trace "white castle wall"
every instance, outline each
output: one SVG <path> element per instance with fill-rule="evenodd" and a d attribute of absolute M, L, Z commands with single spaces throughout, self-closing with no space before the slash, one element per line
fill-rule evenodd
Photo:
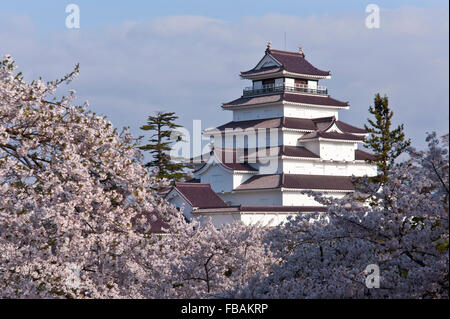
<path fill-rule="evenodd" d="M 298 146 L 299 144 L 298 139 L 307 133 L 303 132 L 299 132 L 286 130 L 283 130 L 282 132 L 283 142 L 279 145 Z"/>
<path fill-rule="evenodd" d="M 241 121 L 261 119 L 281 117 L 283 116 L 283 108 L 281 104 L 277 106 L 261 106 L 253 108 L 233 110 L 233 121 Z"/>
<path fill-rule="evenodd" d="M 338 111 L 334 108 L 328 108 L 322 107 L 318 108 L 314 107 L 310 107 L 295 105 L 284 105 L 283 116 L 287 117 L 302 118 L 316 118 L 334 116 L 338 119 Z"/>
<path fill-rule="evenodd" d="M 293 78 L 285 78 L 285 85 L 287 86 L 294 87 L 295 85 L 295 79 Z"/>
<path fill-rule="evenodd" d="M 182 211 L 183 215 L 188 219 L 192 219 L 192 207 L 177 191 L 173 190 L 166 196 L 167 200 L 178 209 Z"/>
<path fill-rule="evenodd" d="M 333 141 L 333 142 L 329 141 L 325 141 L 321 140 L 320 143 L 320 157 L 327 160 L 327 159 L 351 161 L 354 160 L 355 152 L 357 148 L 357 143 L 353 143 Z"/>
<path fill-rule="evenodd" d="M 219 194 L 224 201 L 233 205 L 246 205 L 250 206 L 273 205 L 282 205 L 282 195 L 280 189 L 276 189 L 274 190 L 248 191 L 238 191 L 230 193 Z"/>
<path fill-rule="evenodd" d="M 372 176 L 376 175 L 376 167 L 361 161 L 341 162 L 318 161 L 314 160 L 289 159 L 282 159 L 282 172 L 289 174 L 301 174 L 320 175 L 343 176 L 365 176 L 363 175 Z"/>
<path fill-rule="evenodd" d="M 309 141 L 303 141 L 299 142 L 299 145 L 304 147 L 314 153 L 320 156 L 320 158 L 325 160 L 348 161 L 352 161 L 355 159 L 354 155 L 357 148 L 357 143 L 341 142 L 337 141 L 330 141 L 314 139 Z"/>
<path fill-rule="evenodd" d="M 278 129 L 271 129 L 269 132 L 264 129 L 249 130 L 243 131 L 236 129 L 234 130 L 228 130 L 223 134 L 204 134 L 205 137 L 212 136 L 213 143 L 217 146 L 229 148 L 251 148 L 264 147 L 271 145 L 283 145 L 283 136 L 282 132 Z"/>
<path fill-rule="evenodd" d="M 259 223 L 266 226 L 275 226 L 287 222 L 287 216 L 296 216 L 296 213 L 274 212 L 263 212 L 265 213 L 257 212 L 246 212 L 239 217 L 244 224 L 249 225 Z"/>
<path fill-rule="evenodd" d="M 318 85 L 318 81 L 312 80 L 308 80 L 308 87 L 312 89 L 317 89 Z"/>
<path fill-rule="evenodd" d="M 229 192 L 233 190 L 233 175 L 225 169 L 218 164 L 215 164 L 206 170 L 200 177 L 202 183 L 210 183 L 211 187 L 216 193 L 225 192 Z"/>
<path fill-rule="evenodd" d="M 313 199 L 315 198 L 309 196 L 306 194 L 302 194 L 301 191 L 292 191 L 283 191 L 282 196 L 282 205 L 287 206 L 324 206 Z M 338 192 L 323 192 L 323 195 L 335 198 L 341 198 L 346 195 L 346 193 Z"/>
<path fill-rule="evenodd" d="M 206 213 L 208 214 L 195 214 L 195 217 L 199 220 L 201 224 L 203 224 L 209 221 L 211 221 L 214 226 L 219 229 L 225 225 L 230 224 L 234 222 L 242 220 L 240 214 L 222 213 L 210 213 L 212 214 Z"/>
<path fill-rule="evenodd" d="M 241 221 L 246 225 L 250 225 L 254 224 L 259 223 L 265 226 L 275 226 L 287 222 L 287 216 L 296 216 L 296 213 L 276 212 L 247 212 L 243 213 L 234 214 L 230 213 L 213 213 L 195 214 L 202 224 L 210 220 L 215 227 L 219 229 L 225 225 L 230 224 L 236 221 Z"/>
<path fill-rule="evenodd" d="M 280 103 L 279 105 L 267 106 L 263 106 L 241 109 L 233 110 L 233 121 L 241 121 L 261 119 L 281 117 L 283 116 L 287 117 L 302 118 L 317 118 L 334 116 L 338 119 L 338 112 L 335 108 L 317 107 L 311 107 L 296 105 L 288 105 L 290 104 L 283 105 Z"/>

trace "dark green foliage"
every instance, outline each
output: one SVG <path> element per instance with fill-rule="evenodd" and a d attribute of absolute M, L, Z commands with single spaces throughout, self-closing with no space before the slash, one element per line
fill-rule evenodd
<path fill-rule="evenodd" d="M 139 149 L 149 152 L 152 156 L 153 160 L 144 165 L 148 168 L 157 168 L 157 178 L 161 179 L 165 178 L 171 181 L 171 182 L 182 179 L 186 174 L 183 169 L 191 167 L 183 163 L 177 163 L 171 160 L 169 153 L 171 149 L 171 145 L 175 142 L 182 140 L 182 135 L 176 132 L 176 128 L 181 127 L 181 126 L 173 122 L 179 117 L 173 112 L 157 112 L 155 116 L 149 116 L 148 119 L 147 124 L 139 128 L 145 131 L 149 131 L 153 133 L 150 137 L 148 145 L 140 146 Z"/>
<path fill-rule="evenodd" d="M 374 100 L 374 106 L 370 106 L 369 111 L 375 118 L 374 120 L 368 119 L 369 125 L 365 125 L 365 129 L 371 134 L 368 137 L 364 139 L 364 146 L 370 150 L 371 150 L 375 157 L 373 160 L 366 160 L 369 162 L 378 166 L 378 175 L 372 178 L 371 181 L 376 183 L 380 183 L 381 186 L 386 184 L 389 179 L 389 172 L 395 164 L 395 160 L 403 153 L 410 144 L 410 139 L 406 140 L 403 130 L 403 124 L 394 129 L 391 129 L 391 120 L 394 114 L 392 110 L 390 110 L 387 96 L 381 97 L 379 93 L 376 93 Z"/>

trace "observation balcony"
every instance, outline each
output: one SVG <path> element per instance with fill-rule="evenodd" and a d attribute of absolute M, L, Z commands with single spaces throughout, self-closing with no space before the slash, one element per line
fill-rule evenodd
<path fill-rule="evenodd" d="M 246 87 L 243 91 L 243 96 L 249 96 L 262 95 L 271 93 L 284 92 L 295 92 L 312 94 L 319 95 L 327 95 L 329 90 L 324 86 L 317 86 L 317 88 L 310 88 L 306 85 L 301 84 L 297 84 L 293 86 L 280 85 L 276 86 L 273 84 L 268 84 L 258 88 L 250 87 Z"/>

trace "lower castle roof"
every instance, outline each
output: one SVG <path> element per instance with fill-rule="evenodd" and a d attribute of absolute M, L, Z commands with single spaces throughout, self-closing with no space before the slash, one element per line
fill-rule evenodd
<path fill-rule="evenodd" d="M 240 129 L 244 130 L 253 129 L 262 129 L 285 128 L 296 129 L 310 131 L 315 131 L 317 130 L 322 131 L 326 129 L 334 123 L 342 131 L 346 133 L 357 134 L 367 134 L 366 130 L 351 125 L 335 119 L 332 115 L 331 117 L 314 118 L 312 119 L 288 117 L 280 117 L 264 119 L 260 119 L 240 121 L 232 121 L 220 126 L 215 129 L 206 130 L 208 133 L 223 132 L 227 129 L 231 129 L 235 130 Z"/>
<path fill-rule="evenodd" d="M 311 139 L 322 138 L 338 140 L 362 141 L 364 137 L 362 136 L 346 133 L 330 132 L 314 131 L 316 132 L 309 133 L 301 137 L 300 140 L 307 140 Z"/>
<path fill-rule="evenodd" d="M 224 103 L 222 105 L 223 108 L 247 106 L 255 106 L 259 104 L 264 104 L 280 102 L 284 101 L 288 102 L 305 104 L 314 105 L 336 107 L 348 107 L 350 103 L 337 100 L 328 96 L 324 96 L 316 95 L 318 96 L 290 93 L 276 93 L 278 94 L 273 94 L 261 96 L 245 97 L 241 97 L 237 99 L 230 102 Z"/>
<path fill-rule="evenodd" d="M 213 191 L 209 183 L 200 183 L 176 182 L 174 187 L 182 197 L 188 201 L 191 206 L 200 208 L 217 207 L 225 207 L 229 206 L 222 200 L 222 198 Z"/>
<path fill-rule="evenodd" d="M 302 189 L 325 190 L 336 190 L 353 191 L 355 187 L 351 180 L 351 177 L 345 176 L 310 175 L 298 174 L 286 174 L 278 174 L 260 175 L 254 176 L 249 179 L 236 188 L 236 190 L 249 190 L 268 189 L 281 188 Z"/>

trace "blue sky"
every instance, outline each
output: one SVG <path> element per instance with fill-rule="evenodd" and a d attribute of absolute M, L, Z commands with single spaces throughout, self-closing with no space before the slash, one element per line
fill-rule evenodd
<path fill-rule="evenodd" d="M 157 17 L 176 15 L 197 15 L 231 21 L 247 16 L 261 16 L 274 13 L 307 17 L 313 15 L 328 13 L 357 12 L 362 12 L 368 4 L 374 3 L 385 9 L 393 9 L 405 6 L 413 6 L 422 8 L 437 7 L 448 7 L 448 0 L 396 0 L 374 1 L 350 0 L 341 1 L 331 0 L 308 1 L 290 0 L 266 0 L 252 1 L 246 0 L 236 1 L 198 0 L 173 0 L 169 1 L 151 0 L 133 0 L 129 1 L 117 0 L 75 0 L 71 1 L 51 0 L 36 1 L 32 0 L 23 0 L 21 1 L 8 1 L 1 4 L 1 10 L 6 13 L 24 14 L 29 16 L 38 23 L 40 28 L 44 29 L 51 28 L 60 29 L 65 27 L 61 22 L 65 17 L 61 15 L 67 4 L 72 3 L 79 5 L 83 15 L 83 27 L 89 28 L 131 20 L 143 21 Z"/>
<path fill-rule="evenodd" d="M 27 78 L 32 79 L 41 76 L 45 79 L 53 79 L 69 72 L 77 61 L 81 64 L 81 75 L 71 85 L 77 92 L 80 102 L 87 99 L 95 112 L 105 115 L 118 127 L 130 126 L 135 135 L 140 134 L 139 129 L 148 115 L 157 110 L 175 111 L 180 117 L 180 123 L 190 129 L 193 119 L 202 119 L 202 128 L 219 125 L 231 120 L 231 113 L 220 109 L 220 104 L 239 97 L 248 82 L 239 79 L 239 72 L 252 68 L 263 55 L 267 41 L 271 40 L 274 48 L 284 49 L 284 32 L 287 34 L 286 49 L 295 51 L 301 43 L 309 61 L 319 68 L 332 71 L 332 79 L 323 81 L 331 96 L 350 103 L 351 111 L 341 111 L 340 119 L 361 127 L 369 115 L 367 110 L 376 92 L 388 94 L 394 113 L 394 123 L 404 123 L 406 132 L 416 146 L 424 147 L 425 132 L 435 130 L 442 134 L 448 132 L 449 77 L 448 48 L 449 27 L 448 1 L 416 1 L 412 0 L 370 1 L 180 1 L 54 1 L 6 1 L 0 7 L 0 54 L 12 54 Z M 366 16 L 365 8 L 368 3 L 376 3 L 381 9 L 381 29 L 367 29 L 364 24 Z M 77 30 L 65 28 L 65 8 L 70 2 L 80 6 L 81 28 Z"/>

